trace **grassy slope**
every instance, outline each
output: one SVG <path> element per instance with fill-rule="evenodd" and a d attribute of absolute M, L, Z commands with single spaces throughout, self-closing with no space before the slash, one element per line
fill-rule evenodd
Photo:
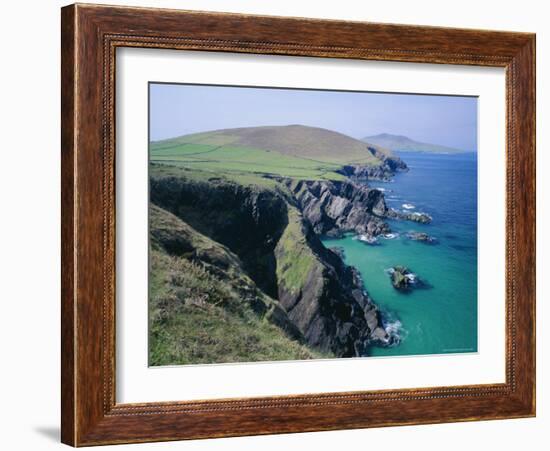
<path fill-rule="evenodd" d="M 279 256 L 277 263 L 277 277 L 280 284 L 290 291 L 296 292 L 303 288 L 310 273 L 313 267 L 317 264 L 317 260 L 310 248 L 307 246 L 301 222 L 301 214 L 293 207 L 289 209 L 289 222 L 277 246 L 277 253 Z"/>
<path fill-rule="evenodd" d="M 324 129 L 296 125 L 288 126 L 255 127 L 214 131 L 189 135 L 151 143 L 151 161 L 215 172 L 251 173 L 277 175 L 305 179 L 319 179 L 342 180 L 342 176 L 335 172 L 344 164 L 357 164 L 375 166 L 381 165 L 381 161 L 370 153 L 366 144 L 360 141 L 339 133 Z M 389 152 L 381 149 L 383 153 Z"/>
<path fill-rule="evenodd" d="M 149 359 L 151 365 L 159 365 L 215 363 L 250 361 L 309 359 L 329 356 L 311 350 L 286 336 L 282 330 L 269 321 L 269 312 L 262 317 L 245 302 L 237 289 L 252 283 L 234 264 L 223 280 L 201 263 L 184 257 L 168 255 L 159 243 L 152 239 L 149 316 L 150 326 L 150 348 Z M 172 215 L 157 207 L 152 208 L 152 228 L 167 233 L 174 229 L 179 233 L 192 234 L 190 240 L 197 253 L 208 252 L 210 261 L 213 255 L 226 259 L 228 251 L 220 245 L 197 232 Z M 260 293 L 262 300 L 268 304 L 276 302 Z"/>
<path fill-rule="evenodd" d="M 299 360 L 323 357 L 323 356 L 286 337 L 281 329 L 255 314 L 250 307 L 240 301 L 238 297 L 229 286 L 207 272 L 199 265 L 182 258 L 172 257 L 154 250 L 151 255 L 151 298 L 149 306 L 150 322 L 150 348 L 149 361 L 152 366 L 167 365 L 258 361 Z"/>

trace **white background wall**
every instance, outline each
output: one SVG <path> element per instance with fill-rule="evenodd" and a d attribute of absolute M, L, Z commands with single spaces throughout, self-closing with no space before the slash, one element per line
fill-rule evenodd
<path fill-rule="evenodd" d="M 29 0 L 6 2 L 2 6 L 0 92 L 1 167 L 0 182 L 1 209 L 0 228 L 0 303 L 1 364 L 0 381 L 0 447 L 9 450 L 23 449 L 34 450 L 58 449 L 59 400 L 60 222 L 59 95 L 59 47 L 60 1 Z M 426 450 L 443 448 L 449 451 L 490 447 L 504 451 L 521 448 L 544 449 L 542 442 L 543 431 L 550 429 L 550 405 L 547 370 L 549 356 L 545 349 L 550 344 L 549 307 L 545 304 L 550 292 L 543 284 L 548 269 L 543 258 L 550 242 L 545 233 L 550 227 L 547 198 L 550 194 L 550 182 L 544 172 L 550 161 L 547 152 L 550 134 L 541 124 L 549 124 L 550 33 L 545 2 L 533 0 L 513 1 L 502 0 L 449 2 L 420 0 L 361 2 L 350 0 L 327 1 L 195 0 L 189 1 L 117 0 L 118 4 L 371 21 L 525 31 L 537 32 L 538 218 L 538 273 L 543 275 L 538 285 L 538 414 L 536 419 L 514 420 L 315 433 L 127 446 L 120 446 L 115 449 L 244 450 L 339 449 L 352 448 Z"/>

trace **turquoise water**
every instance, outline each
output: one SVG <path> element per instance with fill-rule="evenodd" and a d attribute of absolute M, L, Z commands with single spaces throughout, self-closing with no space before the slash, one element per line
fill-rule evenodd
<path fill-rule="evenodd" d="M 370 186 L 384 189 L 387 205 L 403 211 L 403 204 L 409 204 L 415 207 L 409 210 L 428 213 L 433 219 L 432 224 L 424 225 L 406 221 L 389 221 L 392 231 L 400 233 L 396 239 L 379 239 L 379 245 L 368 245 L 350 236 L 339 239 L 323 239 L 327 247 L 339 246 L 344 249 L 346 263 L 355 266 L 361 274 L 368 292 L 384 314 L 385 322 L 398 330 L 401 342 L 392 347 L 370 347 L 369 356 L 384 356 L 477 352 L 477 154 L 445 155 L 407 152 L 400 155 L 410 168 L 409 172 L 396 175 L 393 182 L 369 182 Z M 406 266 L 426 283 L 426 287 L 416 289 L 406 294 L 393 289 L 386 269 L 397 264 Z M 425 232 L 438 239 L 438 243 L 432 245 L 407 239 L 405 234 L 410 231 Z"/>

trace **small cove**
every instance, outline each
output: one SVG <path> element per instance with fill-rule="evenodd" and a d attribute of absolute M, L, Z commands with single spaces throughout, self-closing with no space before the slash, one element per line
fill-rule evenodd
<path fill-rule="evenodd" d="M 346 263 L 358 269 L 370 296 L 384 314 L 386 324 L 397 329 L 401 338 L 400 343 L 392 347 L 372 346 L 368 351 L 370 356 L 389 356 L 477 352 L 477 153 L 451 154 L 433 154 L 417 152 L 406 152 L 399 155 L 411 169 L 407 172 L 397 174 L 392 182 L 369 182 L 369 186 L 384 189 L 387 206 L 402 211 L 428 213 L 434 220 L 426 225 L 408 221 L 387 221 L 397 236 L 390 239 L 379 237 L 377 245 L 368 245 L 350 235 L 337 239 L 323 239 L 325 246 L 343 248 Z M 427 285 L 407 293 L 394 290 L 386 270 L 395 265 L 405 265 Z M 411 231 L 424 232 L 438 240 L 436 245 L 408 239 L 406 234 Z"/>

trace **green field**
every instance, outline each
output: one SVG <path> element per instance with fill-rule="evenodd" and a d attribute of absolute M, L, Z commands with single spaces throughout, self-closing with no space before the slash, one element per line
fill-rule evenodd
<path fill-rule="evenodd" d="M 164 143 L 151 143 L 150 160 L 154 163 L 160 163 L 211 172 L 250 173 L 308 179 L 318 179 L 341 180 L 345 177 L 336 172 L 342 165 L 311 160 L 261 149 L 242 147 L 209 145 L 192 143 L 173 144 L 168 146 Z"/>
<path fill-rule="evenodd" d="M 151 162 L 217 173 L 250 174 L 287 177 L 314 180 L 343 180 L 344 177 L 336 172 L 345 164 L 355 164 L 367 166 L 377 166 L 383 163 L 370 149 L 368 144 L 339 133 L 324 129 L 295 125 L 242 128 L 212 131 L 192 134 L 150 143 L 150 158 Z M 389 155 L 385 149 L 375 147 L 381 154 Z"/>

